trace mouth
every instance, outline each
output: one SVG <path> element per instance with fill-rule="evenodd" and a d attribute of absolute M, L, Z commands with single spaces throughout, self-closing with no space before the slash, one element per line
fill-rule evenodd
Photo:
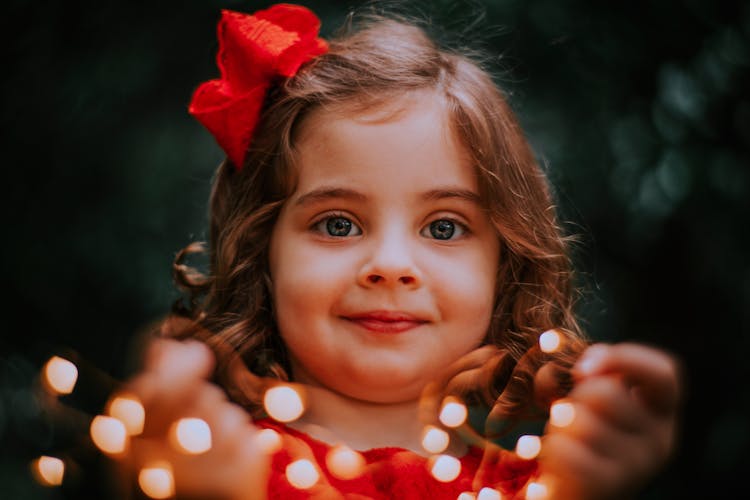
<path fill-rule="evenodd" d="M 408 331 L 429 322 L 428 320 L 410 313 L 395 311 L 373 311 L 369 312 L 342 316 L 342 318 L 355 324 L 371 332 L 396 334 Z"/>

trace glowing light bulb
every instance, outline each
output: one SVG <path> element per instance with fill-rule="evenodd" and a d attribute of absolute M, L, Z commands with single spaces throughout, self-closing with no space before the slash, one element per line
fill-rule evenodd
<path fill-rule="evenodd" d="M 134 396 L 118 396 L 111 401 L 108 408 L 108 414 L 113 417 L 121 421 L 125 426 L 127 433 L 132 436 L 142 433 L 145 419 L 145 412 L 144 408 L 138 399 Z"/>
<path fill-rule="evenodd" d="M 528 500 L 546 500 L 548 497 L 548 490 L 546 486 L 540 483 L 536 482 L 531 482 L 527 485 L 525 499 Z"/>
<path fill-rule="evenodd" d="M 118 454 L 124 451 L 127 443 L 127 432 L 124 424 L 119 420 L 113 417 L 98 415 L 92 421 L 90 427 L 90 435 L 95 445 L 104 452 L 112 454 Z"/>
<path fill-rule="evenodd" d="M 281 422 L 290 422 L 299 418 L 304 411 L 304 406 L 301 398 L 298 392 L 291 387 L 280 385 L 267 390 L 264 396 L 264 406 L 267 413 L 274 419 Z"/>
<path fill-rule="evenodd" d="M 34 462 L 34 471 L 38 481 L 42 484 L 48 486 L 58 486 L 62 483 L 65 467 L 64 462 L 59 458 L 48 456 L 41 456 Z"/>
<path fill-rule="evenodd" d="M 364 457 L 359 453 L 345 446 L 341 445 L 333 448 L 329 451 L 326 457 L 326 463 L 329 470 L 334 476 L 345 480 L 352 479 L 359 476 L 362 472 L 365 465 Z"/>
<path fill-rule="evenodd" d="M 425 431 L 422 440 L 422 445 L 425 450 L 431 453 L 441 453 L 448 447 L 450 439 L 449 434 L 440 428 L 431 425 L 425 426 Z"/>
<path fill-rule="evenodd" d="M 286 469 L 286 477 L 290 484 L 296 488 L 301 489 L 307 489 L 316 484 L 319 479 L 319 474 L 316 467 L 310 460 L 304 459 L 299 459 L 289 464 Z"/>
<path fill-rule="evenodd" d="M 173 442 L 179 450 L 189 454 L 199 454 L 207 452 L 212 447 L 212 441 L 211 430 L 207 422 L 199 418 L 182 418 L 174 424 L 172 430 Z"/>
<path fill-rule="evenodd" d="M 552 329 L 544 332 L 540 335 L 539 340 L 540 349 L 546 353 L 550 353 L 554 352 L 559 348 L 561 341 L 560 335 L 556 330 Z"/>
<path fill-rule="evenodd" d="M 255 437 L 257 445 L 267 454 L 272 454 L 281 449 L 282 443 L 280 435 L 272 429 L 262 429 L 257 433 Z"/>
<path fill-rule="evenodd" d="M 163 499 L 172 497 L 175 493 L 174 477 L 170 466 L 165 463 L 158 463 L 140 470 L 138 477 L 138 483 L 143 492 L 150 498 Z"/>
<path fill-rule="evenodd" d="M 470 492 L 463 492 L 458 495 L 457 500 L 476 500 L 476 495 Z"/>
<path fill-rule="evenodd" d="M 449 401 L 444 403 L 439 416 L 440 422 L 447 427 L 454 428 L 458 427 L 464 423 L 468 415 L 467 407 L 462 403 L 454 401 Z"/>
<path fill-rule="evenodd" d="M 493 488 L 487 487 L 483 487 L 479 492 L 477 496 L 477 500 L 502 500 L 502 496 L 500 492 Z"/>
<path fill-rule="evenodd" d="M 433 458 L 431 469 L 431 473 L 436 480 L 443 482 L 450 482 L 456 479 L 460 473 L 461 469 L 461 462 L 456 458 L 449 455 L 439 455 Z"/>
<path fill-rule="evenodd" d="M 46 364 L 44 370 L 46 382 L 54 391 L 60 394 L 71 394 L 78 378 L 78 370 L 74 363 L 66 359 L 56 356 L 52 356 Z"/>
<path fill-rule="evenodd" d="M 551 424 L 557 427 L 564 427 L 570 425 L 573 421 L 575 417 L 575 406 L 570 402 L 556 402 L 550 406 L 550 418 L 549 420 Z"/>
<path fill-rule="evenodd" d="M 529 460 L 534 458 L 541 452 L 541 440 L 538 436 L 532 435 L 522 435 L 518 440 L 516 446 L 516 452 L 519 457 Z"/>

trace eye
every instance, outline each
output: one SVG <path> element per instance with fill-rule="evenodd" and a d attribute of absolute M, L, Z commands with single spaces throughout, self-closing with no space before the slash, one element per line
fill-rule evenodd
<path fill-rule="evenodd" d="M 432 222 L 422 230 L 422 236 L 431 237 L 438 240 L 450 240 L 463 235 L 466 231 L 466 227 L 464 225 L 449 219 L 439 219 Z"/>
<path fill-rule="evenodd" d="M 337 237 L 356 236 L 362 234 L 361 229 L 347 217 L 336 215 L 334 216 L 329 216 L 322 219 L 313 226 L 315 230 L 328 236 Z"/>

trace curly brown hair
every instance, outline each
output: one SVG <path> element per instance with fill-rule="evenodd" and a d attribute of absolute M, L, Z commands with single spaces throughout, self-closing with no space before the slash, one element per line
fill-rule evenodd
<path fill-rule="evenodd" d="M 445 100 L 453 129 L 478 173 L 481 201 L 498 233 L 501 247 L 494 312 L 484 346 L 495 346 L 494 355 L 484 356 L 479 366 L 463 367 L 477 376 L 462 384 L 445 383 L 469 393 L 507 416 L 522 416 L 534 400 L 533 377 L 546 361 L 553 361 L 565 371 L 583 346 L 583 337 L 573 311 L 576 295 L 568 249 L 569 241 L 559 224 L 550 188 L 508 103 L 488 72 L 468 56 L 438 47 L 422 29 L 408 21 L 378 18 L 348 30 L 330 42 L 330 51 L 302 67 L 296 76 L 277 83 L 269 93 L 242 170 L 237 170 L 226 160 L 215 175 L 210 204 L 210 272 L 204 276 L 184 263 L 186 255 L 203 250 L 202 244 L 192 244 L 178 254 L 174 267 L 176 283 L 188 294 L 188 300 L 175 305 L 174 314 L 191 320 L 191 327 L 167 328 L 173 335 L 201 337 L 214 347 L 219 358 L 217 378 L 233 399 L 253 411 L 258 410 L 264 380 L 290 378 L 286 352 L 274 322 L 268 267 L 269 240 L 280 210 L 295 188 L 295 134 L 312 110 L 333 106 L 359 112 L 413 91 L 429 89 Z M 554 354 L 543 354 L 536 346 L 539 333 L 555 327 L 567 340 L 566 349 Z"/>

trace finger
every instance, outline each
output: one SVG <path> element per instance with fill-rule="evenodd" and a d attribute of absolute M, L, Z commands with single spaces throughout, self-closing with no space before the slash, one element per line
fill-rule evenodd
<path fill-rule="evenodd" d="M 211 404 L 219 404 L 227 399 L 222 390 L 202 378 L 207 374 L 214 361 L 204 354 L 210 354 L 202 344 L 194 343 L 190 348 L 198 355 L 189 358 L 197 361 L 189 367 L 177 368 L 178 376 L 168 370 L 174 360 L 169 358 L 180 355 L 188 351 L 182 346 L 169 345 L 158 354 L 160 366 L 150 365 L 155 369 L 141 373 L 123 388 L 123 393 L 135 395 L 140 401 L 145 411 L 145 419 L 143 433 L 147 435 L 154 435 L 162 433 L 177 419 L 188 416 L 186 413 L 199 402 L 199 396 L 212 401 L 203 405 L 209 408 Z M 120 394 L 114 394 L 113 399 Z"/>
<path fill-rule="evenodd" d="M 213 354 L 205 344 L 195 341 L 187 341 L 183 342 L 165 339 L 158 339 L 150 345 L 146 355 L 145 369 L 128 384 L 146 403 L 155 396 L 164 397 L 181 393 L 195 384 L 198 380 L 208 377 L 212 372 L 215 362 Z"/>
<path fill-rule="evenodd" d="M 243 433 L 251 431 L 256 432 L 256 429 L 253 424 L 248 413 L 238 405 L 231 403 L 225 399 L 218 403 L 212 403 L 210 398 L 206 398 L 200 405 L 190 411 L 190 415 L 198 418 L 202 418 L 208 425 L 211 430 L 212 442 L 213 447 L 218 450 L 228 450 L 234 448 L 237 444 L 237 437 Z"/>
<path fill-rule="evenodd" d="M 679 380 L 677 364 L 673 358 L 662 351 L 642 345 L 627 343 L 613 345 L 597 344 L 588 348 L 574 367 L 574 374 L 580 378 L 603 374 L 620 373 L 629 383 L 638 387 L 638 392 L 649 407 L 660 413 L 672 413 L 676 407 L 679 399 Z"/>
<path fill-rule="evenodd" d="M 616 460 L 601 455 L 574 436 L 564 433 L 551 433 L 543 437 L 542 451 L 540 455 L 541 477 L 551 486 L 550 497 L 560 500 L 575 500 L 599 498 L 611 498 L 606 495 L 616 490 L 622 481 L 620 467 Z"/>
<path fill-rule="evenodd" d="M 663 456 L 655 450 L 654 442 L 650 433 L 633 435 L 614 427 L 609 427 L 601 422 L 596 415 L 584 411 L 578 422 L 560 430 L 549 428 L 544 438 L 542 452 L 553 456 L 562 463 L 555 464 L 556 469 L 566 471 L 565 477 L 580 476 L 591 480 L 592 486 L 598 483 L 603 487 L 607 486 L 611 492 L 623 493 L 623 488 L 629 486 L 636 487 L 655 473 L 658 468 L 663 462 Z M 596 494 L 595 498 L 611 498 Z M 559 443 L 565 443 L 564 447 Z"/>
<path fill-rule="evenodd" d="M 636 432 L 641 431 L 648 421 L 652 418 L 640 402 L 634 399 L 631 389 L 624 383 L 620 377 L 613 375 L 605 375 L 586 378 L 579 381 L 569 395 L 569 399 L 576 403 L 576 408 L 586 408 L 613 425 L 628 432 Z"/>
<path fill-rule="evenodd" d="M 210 376 L 214 369 L 215 359 L 211 350 L 206 344 L 195 340 L 177 341 L 166 339 L 156 339 L 147 351 L 145 370 L 159 374 L 163 381 L 167 384 L 176 384 L 186 379 L 206 378 Z"/>
<path fill-rule="evenodd" d="M 547 362 L 536 373 L 534 377 L 534 394 L 536 403 L 543 408 L 547 408 L 554 401 L 565 396 L 570 389 L 569 384 L 569 371 L 555 362 Z"/>
<path fill-rule="evenodd" d="M 191 453 L 164 436 L 154 437 L 139 437 L 133 440 L 133 447 L 129 457 L 129 468 L 137 473 L 141 468 L 166 463 L 174 477 L 178 498 L 184 495 L 189 498 L 263 498 L 271 456 L 261 448 L 257 440 L 257 428 L 251 423 L 247 414 L 237 405 L 226 402 L 214 407 L 210 414 L 195 415 L 207 422 L 212 430 L 212 446 L 203 453 Z"/>
<path fill-rule="evenodd" d="M 610 421 L 603 418 L 584 404 L 574 404 L 575 410 L 575 416 L 572 422 L 562 427 L 558 427 L 552 424 L 547 424 L 546 435 L 563 434 L 572 438 L 590 449 L 593 454 L 624 463 L 642 463 L 640 434 L 635 434 L 615 425 Z"/>

